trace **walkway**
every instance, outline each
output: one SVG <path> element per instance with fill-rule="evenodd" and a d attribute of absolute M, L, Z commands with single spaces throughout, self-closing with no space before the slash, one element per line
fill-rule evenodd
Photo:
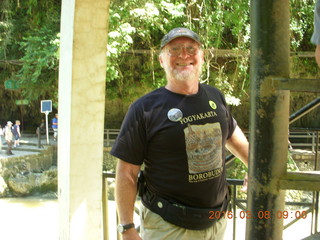
<path fill-rule="evenodd" d="M 0 159 L 11 158 L 28 155 L 37 154 L 42 150 L 43 150 L 43 146 L 42 145 L 39 149 L 38 144 L 38 137 L 33 134 L 23 134 L 20 141 L 20 146 L 16 148 L 12 148 L 12 151 L 14 155 L 7 155 L 6 152 L 7 146 L 6 142 L 5 142 L 2 137 L 2 148 L 0 151 Z M 55 145 L 58 143 L 54 141 L 53 142 L 53 138 L 51 135 L 49 139 L 49 144 L 51 145 Z M 42 136 L 41 140 L 41 144 L 44 145 L 46 144 L 46 140 L 45 136 Z"/>

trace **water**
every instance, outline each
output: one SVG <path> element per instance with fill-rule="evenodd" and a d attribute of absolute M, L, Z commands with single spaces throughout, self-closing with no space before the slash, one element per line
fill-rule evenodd
<path fill-rule="evenodd" d="M 51 240 L 58 240 L 58 200 L 54 199 L 25 198 L 7 198 L 5 199 L 0 199 L 0 232 L 1 240 L 44 240 L 42 239 Z"/>
<path fill-rule="evenodd" d="M 10 198 L 0 199 L 0 240 L 59 240 L 58 211 L 58 199 L 43 199 L 33 197 L 35 198 Z M 116 218 L 115 201 L 108 201 L 109 235 L 109 239 L 116 239 Z"/>

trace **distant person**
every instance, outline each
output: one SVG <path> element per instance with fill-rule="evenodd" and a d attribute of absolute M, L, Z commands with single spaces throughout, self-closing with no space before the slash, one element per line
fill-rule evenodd
<path fill-rule="evenodd" d="M 14 146 L 12 147 L 16 148 L 14 147 L 19 147 L 20 145 L 21 132 L 20 131 L 20 124 L 21 124 L 19 120 L 17 120 L 16 119 L 15 124 L 12 129 L 12 132 L 14 136 Z"/>
<path fill-rule="evenodd" d="M 0 153 L 2 150 L 2 137 L 4 134 L 3 128 L 2 127 L 0 123 Z"/>
<path fill-rule="evenodd" d="M 5 129 L 5 139 L 7 143 L 7 150 L 6 154 L 9 155 L 13 155 L 12 151 L 13 139 L 12 127 L 13 123 L 10 121 L 8 121 L 6 126 Z"/>
<path fill-rule="evenodd" d="M 314 10 L 314 29 L 313 34 L 311 38 L 311 42 L 315 45 L 316 45 L 315 54 L 315 58 L 318 65 L 320 68 L 320 0 L 318 0 L 316 3 Z"/>
<path fill-rule="evenodd" d="M 57 141 L 58 133 L 58 114 L 55 114 L 55 116 L 52 120 L 52 128 L 54 132 L 54 141 Z"/>
<path fill-rule="evenodd" d="M 36 131 L 36 134 L 38 137 L 40 133 L 40 137 L 42 134 L 45 134 L 46 130 L 45 122 L 43 118 L 41 121 L 41 123 L 39 127 L 38 127 Z"/>

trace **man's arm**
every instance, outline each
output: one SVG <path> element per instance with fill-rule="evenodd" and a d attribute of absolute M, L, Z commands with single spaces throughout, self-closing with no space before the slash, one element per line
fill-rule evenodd
<path fill-rule="evenodd" d="M 320 67 L 320 45 L 316 45 L 315 56 L 316 61 L 319 67 Z"/>
<path fill-rule="evenodd" d="M 245 136 L 241 129 L 237 126 L 233 133 L 231 137 L 227 140 L 226 146 L 232 154 L 233 154 L 237 157 L 248 167 L 249 149 L 249 144 L 246 137 Z M 248 179 L 248 175 L 246 174 L 244 179 L 244 183 L 242 187 L 242 191 L 246 191 L 247 189 Z"/>
<path fill-rule="evenodd" d="M 115 193 L 117 208 L 119 219 L 120 224 L 126 224 L 133 223 L 134 205 L 136 199 L 137 189 L 137 180 L 138 174 L 140 170 L 140 166 L 129 163 L 119 159 L 118 162 L 116 172 L 116 180 Z M 123 240 L 141 240 L 137 232 L 133 227 L 122 234 Z"/>
<path fill-rule="evenodd" d="M 315 45 L 316 45 L 315 54 L 315 58 L 318 65 L 320 68 L 320 1 L 318 0 L 317 0 L 316 4 L 314 8 L 314 28 L 313 33 L 311 38 L 311 42 Z"/>
<path fill-rule="evenodd" d="M 246 137 L 245 136 L 241 129 L 237 126 L 233 133 L 231 137 L 227 140 L 226 145 L 229 151 L 237 157 L 248 167 L 249 149 L 249 144 Z"/>
<path fill-rule="evenodd" d="M 52 125 L 57 125 L 57 121 L 55 120 L 53 120 L 52 123 Z"/>
<path fill-rule="evenodd" d="M 17 129 L 18 134 L 21 138 L 20 126 L 18 126 Z"/>

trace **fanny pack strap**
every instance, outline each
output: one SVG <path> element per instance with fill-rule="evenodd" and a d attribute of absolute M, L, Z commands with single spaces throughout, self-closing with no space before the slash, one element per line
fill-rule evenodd
<path fill-rule="evenodd" d="M 148 190 L 144 181 L 143 187 L 141 180 L 139 183 L 139 195 L 143 204 L 149 209 L 159 215 L 165 220 L 173 224 L 187 229 L 196 230 L 201 230 L 206 229 L 210 227 L 218 220 L 217 216 L 222 218 L 227 210 L 228 204 L 230 200 L 229 190 L 223 202 L 220 207 L 214 208 L 195 208 L 171 202 L 168 200 L 158 196 Z M 219 214 L 212 214 L 218 210 Z"/>

